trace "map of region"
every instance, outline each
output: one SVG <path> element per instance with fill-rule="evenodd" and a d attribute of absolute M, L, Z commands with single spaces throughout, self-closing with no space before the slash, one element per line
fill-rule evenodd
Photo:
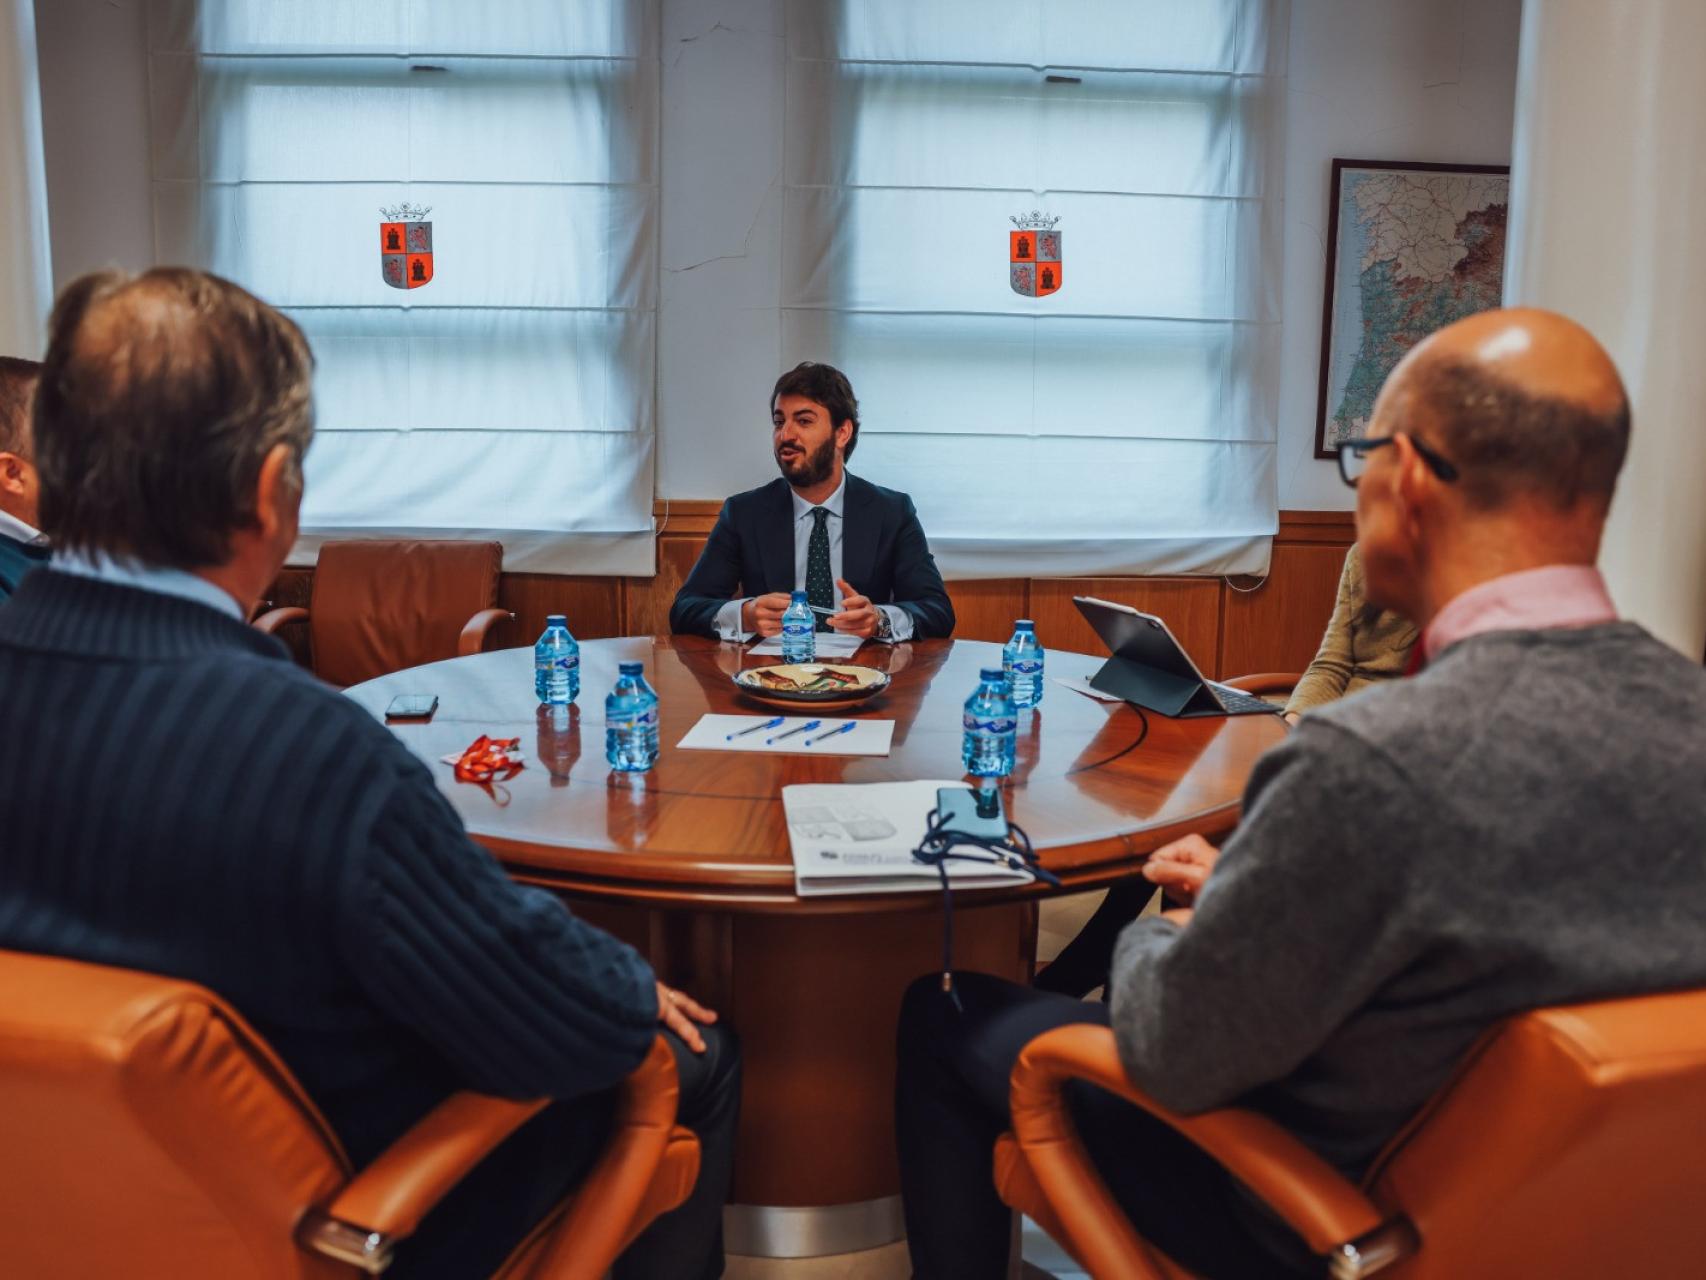
<path fill-rule="evenodd" d="M 1330 449 L 1363 433 L 1385 378 L 1404 354 L 1428 334 L 1466 315 L 1501 305 L 1509 179 L 1506 175 L 1345 168 L 1341 173 L 1338 242 L 1323 446 Z"/>

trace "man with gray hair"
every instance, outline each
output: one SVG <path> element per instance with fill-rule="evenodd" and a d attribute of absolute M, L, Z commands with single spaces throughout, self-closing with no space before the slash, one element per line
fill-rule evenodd
<path fill-rule="evenodd" d="M 199 271 L 160 268 L 133 279 L 111 272 L 74 281 L 55 305 L 34 417 L 43 524 L 55 547 L 50 567 L 31 574 L 0 615 L 0 770 L 12 798 L 0 875 L 0 946 L 161 973 L 202 983 L 231 1001 L 279 1052 L 361 1168 L 453 1091 L 559 1099 L 505 1142 L 399 1246 L 392 1276 L 487 1276 L 588 1170 L 608 1133 L 617 1087 L 665 1027 L 677 1060 L 682 1122 L 698 1132 L 703 1156 L 699 1184 L 686 1204 L 652 1224 L 617 1265 L 616 1276 L 713 1277 L 722 1271 L 720 1228 L 740 1093 L 737 1046 L 712 1014 L 661 985 L 636 951 L 576 919 L 550 894 L 516 885 L 468 836 L 426 767 L 363 710 L 291 663 L 281 644 L 244 623 L 294 543 L 313 422 L 309 347 L 294 323 L 235 285 Z M 183 1271 L 196 1274 L 193 1241 L 184 1242 Z"/>
<path fill-rule="evenodd" d="M 0 603 L 5 601 L 16 590 L 24 575 L 46 560 L 48 553 L 45 538 L 37 527 L 38 480 L 31 446 L 30 405 L 40 368 L 38 362 L 12 357 L 0 357 Z"/>
<path fill-rule="evenodd" d="M 1612 361 L 1585 330 L 1555 313 L 1514 309 L 1478 314 L 1435 333 L 1401 361 L 1381 393 L 1367 438 L 1346 443 L 1339 462 L 1356 495 L 1368 599 L 1417 623 L 1424 671 L 1305 714 L 1293 734 L 1259 761 L 1245 793 L 1242 825 L 1220 851 L 1193 835 L 1155 853 L 1143 874 L 1187 906 L 1128 924 L 1115 949 L 1107 1007 L 970 974 L 955 978 L 963 1013 L 927 978 L 909 992 L 900 1025 L 897 1120 L 910 1248 L 919 1280 L 1001 1274 L 1007 1216 L 992 1187 L 992 1145 L 1007 1123 L 1007 1077 L 1024 1044 L 1053 1025 L 1110 1021 L 1127 1076 L 1163 1104 L 1188 1113 L 1233 1104 L 1266 1114 L 1354 1181 L 1447 1078 L 1483 1030 L 1533 1007 L 1706 985 L 1706 787 L 1706 670 L 1618 617 L 1594 563 L 1630 431 L 1627 399 Z M 1148 1114 L 1091 1089 L 1069 1097 L 1084 1145 L 1140 1234 L 1194 1275 L 1221 1277 L 1324 1274 L 1325 1262 L 1259 1207 L 1213 1159 Z"/>

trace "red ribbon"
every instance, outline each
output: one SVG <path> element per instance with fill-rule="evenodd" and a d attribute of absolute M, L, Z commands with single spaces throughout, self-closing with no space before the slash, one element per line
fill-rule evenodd
<path fill-rule="evenodd" d="M 495 739 L 482 735 L 467 748 L 455 765 L 455 776 L 458 781 L 486 784 L 511 778 L 524 767 L 524 760 L 518 755 L 511 755 L 519 746 L 519 738 Z"/>

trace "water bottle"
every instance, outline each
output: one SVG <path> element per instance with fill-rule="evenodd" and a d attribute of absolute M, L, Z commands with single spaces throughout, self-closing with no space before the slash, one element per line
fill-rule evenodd
<path fill-rule="evenodd" d="M 659 755 L 658 698 L 643 677 L 643 662 L 620 662 L 618 680 L 605 700 L 606 740 L 606 758 L 612 769 L 621 772 L 644 772 L 652 767 Z"/>
<path fill-rule="evenodd" d="M 548 615 L 546 629 L 535 645 L 535 686 L 537 699 L 541 704 L 564 705 L 573 703 L 578 696 L 580 681 L 580 646 L 568 631 L 565 615 Z"/>
<path fill-rule="evenodd" d="M 810 662 L 815 658 L 815 616 L 810 609 L 805 590 L 792 591 L 791 601 L 781 618 L 781 647 L 783 662 L 787 664 Z"/>
<path fill-rule="evenodd" d="M 1015 706 L 1020 710 L 1037 705 L 1043 698 L 1044 650 L 1034 633 L 1034 624 L 1030 619 L 1016 620 L 1014 633 L 1003 649 L 1003 666 L 1012 688 Z"/>
<path fill-rule="evenodd" d="M 976 777 L 1005 777 L 1012 772 L 1015 761 L 1016 739 L 1016 710 L 1012 690 L 1001 668 L 986 668 L 981 671 L 980 683 L 964 705 L 964 732 L 962 756 L 966 772 Z"/>

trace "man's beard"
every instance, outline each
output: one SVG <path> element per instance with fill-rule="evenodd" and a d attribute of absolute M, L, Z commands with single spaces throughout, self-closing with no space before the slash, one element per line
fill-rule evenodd
<path fill-rule="evenodd" d="M 776 455 L 777 463 L 785 479 L 796 488 L 814 486 L 828 479 L 833 472 L 834 458 L 834 439 L 830 436 L 816 452 L 808 452 L 790 464 L 784 461 L 779 449 Z"/>

